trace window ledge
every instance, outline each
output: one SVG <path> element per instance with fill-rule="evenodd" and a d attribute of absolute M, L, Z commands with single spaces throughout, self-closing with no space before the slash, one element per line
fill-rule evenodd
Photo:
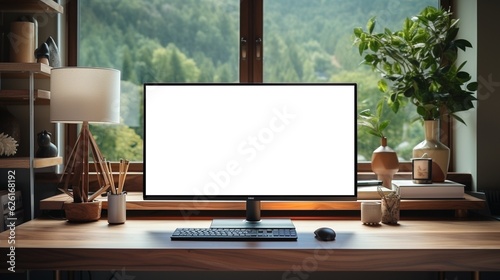
<path fill-rule="evenodd" d="M 129 192 L 127 195 L 127 210 L 169 210 L 180 211 L 180 214 L 187 213 L 193 213 L 201 211 L 245 211 L 245 201 L 166 201 L 158 200 L 144 200 L 142 192 Z M 360 205 L 362 201 L 319 201 L 309 202 L 263 201 L 260 208 L 265 211 L 318 211 L 341 210 L 360 210 Z M 451 200 L 447 199 L 439 200 L 434 199 L 430 200 L 401 200 L 401 210 L 461 210 L 484 209 L 486 201 L 466 194 L 464 199 Z M 72 202 L 71 198 L 63 194 L 44 199 L 40 203 L 40 210 L 62 210 L 64 203 Z M 107 202 L 106 197 L 101 197 L 103 209 L 107 209 Z"/>

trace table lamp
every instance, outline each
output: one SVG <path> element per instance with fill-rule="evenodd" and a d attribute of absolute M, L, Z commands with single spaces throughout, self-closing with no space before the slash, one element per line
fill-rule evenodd
<path fill-rule="evenodd" d="M 114 69 L 102 68 L 67 67 L 52 69 L 50 82 L 51 96 L 50 117 L 52 122 L 82 124 L 80 133 L 69 157 L 66 161 L 66 166 L 59 183 L 59 189 L 73 197 L 74 202 L 89 202 L 88 192 L 89 188 L 89 156 L 91 152 L 100 188 L 110 186 L 110 172 L 98 147 L 89 129 L 89 123 L 118 123 L 120 116 L 120 71 Z M 69 191 L 69 187 L 73 189 L 72 195 Z"/>

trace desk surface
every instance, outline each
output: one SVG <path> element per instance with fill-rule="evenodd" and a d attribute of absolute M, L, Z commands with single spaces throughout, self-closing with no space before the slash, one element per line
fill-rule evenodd
<path fill-rule="evenodd" d="M 297 242 L 205 242 L 171 241 L 170 236 L 176 227 L 209 227 L 210 220 L 128 220 L 123 225 L 108 225 L 106 220 L 89 223 L 75 224 L 60 220 L 37 219 L 20 225 L 13 231 L 0 232 L 0 253 L 3 259 L 9 252 L 8 238 L 14 234 L 16 269 L 102 270 L 107 269 L 178 271 L 288 271 L 298 267 L 320 271 L 436 271 L 440 270 L 457 271 L 473 271 L 500 270 L 500 222 L 487 220 L 475 221 L 454 220 L 450 221 L 427 221 L 403 220 L 396 226 L 382 225 L 374 227 L 362 225 L 360 221 L 350 221 L 324 220 L 320 221 L 294 220 L 299 236 Z M 337 239 L 332 242 L 320 242 L 313 237 L 313 231 L 320 226 L 329 226 L 337 231 Z M 2 260 L 0 267 L 3 271 L 8 264 Z"/>

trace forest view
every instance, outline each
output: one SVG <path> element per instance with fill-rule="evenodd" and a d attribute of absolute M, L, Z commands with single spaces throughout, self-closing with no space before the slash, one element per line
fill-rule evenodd
<path fill-rule="evenodd" d="M 81 0 L 80 5 L 79 66 L 109 67 L 121 70 L 122 77 L 121 90 L 121 125 L 95 125 L 91 128 L 104 156 L 111 160 L 126 158 L 133 161 L 142 161 L 143 116 L 142 99 L 143 82 L 239 82 L 239 1 L 231 0 Z M 368 67 L 360 64 L 362 59 L 353 43 L 353 28 L 365 27 L 369 17 L 376 16 L 378 32 L 387 27 L 393 30 L 400 29 L 404 18 L 416 15 L 427 5 L 438 5 L 437 0 L 349 0 L 264 0 L 264 82 L 356 82 L 358 86 L 358 111 L 369 108 L 374 111 L 376 104 L 382 96 L 377 87 L 378 76 Z M 423 137 L 421 123 L 411 123 L 415 109 L 408 107 L 397 115 L 386 109 L 383 116 L 391 122 L 385 133 L 391 146 L 403 160 L 411 159 L 411 150 Z M 380 145 L 380 139 L 359 131 L 358 136 L 358 160 L 370 160 L 372 151 Z M 331 104 L 333 110 L 343 104 Z"/>

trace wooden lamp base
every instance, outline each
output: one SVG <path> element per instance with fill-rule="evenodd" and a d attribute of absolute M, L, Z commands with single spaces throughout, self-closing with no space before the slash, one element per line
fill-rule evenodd
<path fill-rule="evenodd" d="M 102 202 L 97 200 L 93 200 L 95 201 L 84 203 L 80 203 L 68 202 L 63 205 L 66 217 L 69 222 L 90 222 L 99 220 L 101 217 Z"/>

